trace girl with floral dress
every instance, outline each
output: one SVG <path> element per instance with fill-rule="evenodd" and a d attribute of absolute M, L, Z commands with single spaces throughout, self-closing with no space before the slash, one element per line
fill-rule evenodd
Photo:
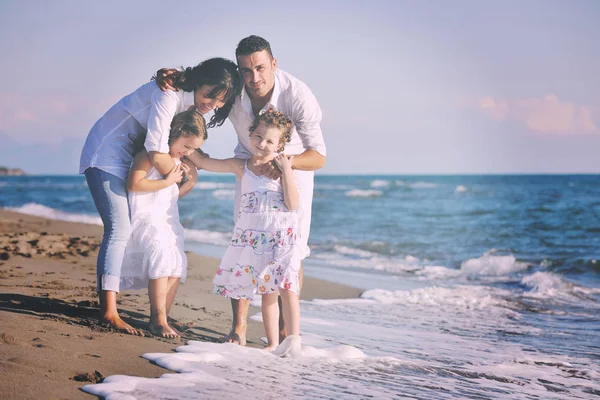
<path fill-rule="evenodd" d="M 254 119 L 249 132 L 252 155 L 248 160 L 234 158 L 219 160 L 203 157 L 196 166 L 207 171 L 235 173 L 242 184 L 239 213 L 232 238 L 213 281 L 213 292 L 231 298 L 252 299 L 256 293 L 262 295 L 262 316 L 268 343 L 266 350 L 274 351 L 278 345 L 279 331 L 279 317 L 278 296 L 281 296 L 283 316 L 288 333 L 288 342 L 295 344 L 286 354 L 300 351 L 299 271 L 301 260 L 307 256 L 307 250 L 299 239 L 300 232 L 296 210 L 299 204 L 299 195 L 291 165 L 291 159 L 282 154 L 285 143 L 289 142 L 292 125 L 291 120 L 281 113 L 270 109 Z M 259 173 L 266 164 L 273 162 L 282 172 L 280 180 L 273 180 Z"/>

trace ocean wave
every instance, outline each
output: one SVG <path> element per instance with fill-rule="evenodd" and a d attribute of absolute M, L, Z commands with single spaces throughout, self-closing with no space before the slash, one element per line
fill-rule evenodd
<path fill-rule="evenodd" d="M 370 187 L 375 188 L 384 187 L 388 187 L 390 184 L 390 182 L 386 180 L 374 180 L 370 182 Z"/>
<path fill-rule="evenodd" d="M 346 197 L 378 197 L 383 195 L 383 192 L 379 190 L 372 190 L 374 189 L 369 190 L 356 189 L 345 192 Z"/>
<path fill-rule="evenodd" d="M 337 184 L 322 184 L 315 182 L 314 186 L 315 190 L 350 190 L 354 188 L 356 187 L 351 185 Z"/>
<path fill-rule="evenodd" d="M 213 196 L 220 199 L 232 199 L 232 201 L 235 197 L 235 190 L 224 189 L 220 189 L 218 190 L 214 190 L 212 193 Z"/>
<path fill-rule="evenodd" d="M 397 187 L 405 187 L 411 189 L 429 189 L 436 188 L 439 186 L 437 183 L 422 181 L 413 182 L 411 181 L 397 180 L 394 182 Z"/>
<path fill-rule="evenodd" d="M 212 231 L 205 230 L 189 229 L 185 229 L 185 241 L 193 241 L 201 243 L 211 244 L 219 246 L 227 246 L 231 238 L 231 233 L 216 232 Z"/>
<path fill-rule="evenodd" d="M 595 302 L 594 295 L 600 295 L 600 288 L 595 288 L 585 287 L 569 282 L 559 275 L 549 272 L 539 271 L 522 278 L 521 283 L 531 289 L 525 293 L 525 296 L 544 299 L 555 298 L 561 298 L 565 300 L 589 300 Z"/>
<path fill-rule="evenodd" d="M 36 203 L 28 203 L 18 207 L 8 207 L 7 209 L 20 213 L 30 215 L 51 219 L 99 225 L 103 225 L 100 216 L 92 216 L 84 214 L 69 213 L 55 209 Z"/>
<path fill-rule="evenodd" d="M 517 261 L 514 255 L 499 255 L 485 254 L 479 258 L 466 260 L 461 264 L 460 271 L 473 277 L 480 276 L 504 276 L 519 272 L 525 271 L 530 265 L 526 263 Z"/>
<path fill-rule="evenodd" d="M 492 294 L 490 288 L 477 286 L 458 286 L 453 288 L 439 287 L 434 286 L 406 291 L 400 290 L 392 291 L 381 289 L 374 289 L 366 291 L 361 295 L 361 299 L 367 299 L 374 300 L 380 303 L 389 304 L 417 304 L 429 306 L 447 306 L 458 307 L 464 309 L 474 309 L 478 310 L 492 306 L 505 306 L 506 302 L 501 298 Z"/>
<path fill-rule="evenodd" d="M 235 183 L 228 183 L 214 182 L 204 181 L 200 181 L 196 183 L 195 188 L 202 190 L 211 190 L 225 188 L 231 188 L 235 189 Z"/>

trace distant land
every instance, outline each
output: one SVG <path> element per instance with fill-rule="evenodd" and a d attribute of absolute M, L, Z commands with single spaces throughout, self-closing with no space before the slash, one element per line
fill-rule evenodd
<path fill-rule="evenodd" d="M 26 174 L 22 169 L 18 168 L 12 168 L 4 167 L 0 166 L 0 176 L 17 176 L 26 175 Z"/>

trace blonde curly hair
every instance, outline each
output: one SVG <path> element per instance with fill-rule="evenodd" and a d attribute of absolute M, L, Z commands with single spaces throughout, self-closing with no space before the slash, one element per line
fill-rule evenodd
<path fill-rule="evenodd" d="M 290 119 L 282 113 L 271 108 L 265 112 L 257 116 L 252 123 L 249 130 L 251 136 L 261 122 L 268 128 L 278 128 L 281 132 L 280 142 L 281 146 L 277 151 L 281 153 L 284 149 L 285 143 L 289 143 L 291 139 L 292 123 Z"/>

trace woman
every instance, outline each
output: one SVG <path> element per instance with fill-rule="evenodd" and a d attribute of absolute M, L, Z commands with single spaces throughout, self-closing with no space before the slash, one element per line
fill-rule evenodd
<path fill-rule="evenodd" d="M 214 114 L 208 124 L 209 128 L 222 125 L 229 113 L 237 95 L 241 92 L 242 84 L 235 62 L 220 58 L 212 58 L 192 68 L 186 68 L 173 83 L 177 91 L 162 92 L 153 80 L 123 98 L 109 109 L 95 124 L 88 135 L 82 151 L 79 172 L 85 174 L 87 183 L 104 226 L 104 233 L 97 260 L 97 290 L 99 295 L 101 319 L 117 330 L 136 335 L 142 334 L 122 320 L 118 313 L 116 300 L 119 289 L 121 267 L 125 249 L 131 233 L 126 185 L 126 177 L 132 161 L 133 144 L 136 138 L 146 132 L 144 145 L 154 167 L 165 176 L 175 165 L 169 153 L 168 141 L 172 117 L 194 105 L 202 115 L 214 110 Z"/>

